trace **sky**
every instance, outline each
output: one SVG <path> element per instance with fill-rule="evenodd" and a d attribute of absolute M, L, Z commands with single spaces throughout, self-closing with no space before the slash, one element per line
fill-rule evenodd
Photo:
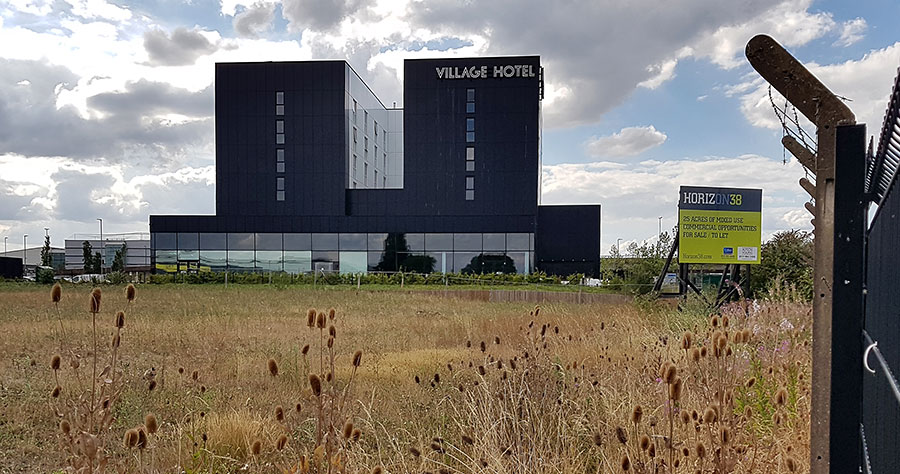
<path fill-rule="evenodd" d="M 0 236 L 8 237 L 8 250 L 21 248 L 26 233 L 29 247 L 39 245 L 46 227 L 56 247 L 75 234 L 99 233 L 99 217 L 106 232 L 149 232 L 149 214 L 214 214 L 215 208 L 214 66 L 215 62 L 346 59 L 385 104 L 402 104 L 403 59 L 539 54 L 545 70 L 546 95 L 542 105 L 542 204 L 601 204 L 603 254 L 616 245 L 647 241 L 676 224 L 678 191 L 680 185 L 763 188 L 763 239 L 781 230 L 812 228 L 803 204 L 808 198 L 797 183 L 804 170 L 781 146 L 782 128 L 773 110 L 767 86 L 744 59 L 743 48 L 753 35 L 766 32 L 780 42 L 850 106 L 870 136 L 878 133 L 900 60 L 899 1 L 867 0 L 863 2 L 794 0 L 572 0 L 553 2 L 534 0 L 166 0 L 129 2 L 102 0 L 7 0 L 0 3 Z"/>

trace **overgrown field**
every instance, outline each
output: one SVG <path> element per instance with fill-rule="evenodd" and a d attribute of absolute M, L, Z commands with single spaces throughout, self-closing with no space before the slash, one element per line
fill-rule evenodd
<path fill-rule="evenodd" d="M 734 304 L 715 317 L 697 309 L 681 311 L 653 305 L 531 305 L 476 302 L 387 291 L 371 292 L 332 288 L 316 290 L 243 285 L 229 288 L 175 285 L 138 285 L 134 302 L 127 302 L 125 287 L 103 286 L 98 309 L 88 287 L 63 285 L 57 311 L 49 287 L 3 285 L 0 296 L 0 472 L 228 472 L 583 472 L 775 473 L 808 471 L 808 449 L 811 310 L 806 305 L 786 301 Z"/>

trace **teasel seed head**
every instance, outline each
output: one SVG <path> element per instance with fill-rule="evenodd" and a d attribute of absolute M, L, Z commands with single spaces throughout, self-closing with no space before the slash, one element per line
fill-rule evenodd
<path fill-rule="evenodd" d="M 747 388 L 751 388 L 755 385 L 756 381 L 755 377 L 751 377 L 751 378 L 747 380 L 746 384 L 745 384 Z"/>
<path fill-rule="evenodd" d="M 321 381 L 319 377 L 315 374 L 309 374 L 309 382 L 314 396 L 319 397 L 321 394 Z"/>
<path fill-rule="evenodd" d="M 111 343 L 111 347 L 114 348 L 118 348 L 120 345 L 121 340 L 120 335 L 121 334 L 118 333 L 114 334 Z"/>
<path fill-rule="evenodd" d="M 412 455 L 416 458 L 418 458 L 421 454 L 421 453 L 418 449 L 414 447 L 410 447 L 409 450 Z"/>
<path fill-rule="evenodd" d="M 302 410 L 302 404 L 298 402 L 298 403 L 295 404 L 295 411 L 296 413 L 300 413 Z"/>
<path fill-rule="evenodd" d="M 722 324 L 725 328 L 729 327 L 729 323 L 730 319 L 729 316 L 725 315 L 722 319 Z"/>
<path fill-rule="evenodd" d="M 359 441 L 359 440 L 361 436 L 361 430 L 357 428 L 355 428 L 351 436 L 352 441 L 355 442 Z"/>
<path fill-rule="evenodd" d="M 262 445 L 261 441 L 257 439 L 252 443 L 251 448 L 251 454 L 254 456 L 259 456 L 261 452 L 262 446 Z"/>
<path fill-rule="evenodd" d="M 336 337 L 336 329 L 334 325 L 330 325 L 329 328 L 329 336 L 333 338 Z"/>
<path fill-rule="evenodd" d="M 137 437 L 138 435 L 136 446 L 137 448 L 142 450 L 146 448 L 147 444 L 147 435 L 144 427 L 139 427 L 141 428 L 137 428 Z"/>
<path fill-rule="evenodd" d="M 703 423 L 710 424 L 716 421 L 717 417 L 715 410 L 711 407 L 707 407 L 703 415 Z"/>
<path fill-rule="evenodd" d="M 148 385 L 148 392 L 151 392 L 156 388 L 157 384 L 156 380 L 151 380 Z"/>
<path fill-rule="evenodd" d="M 63 434 L 68 435 L 70 434 L 71 430 L 71 426 L 69 422 L 64 419 L 60 421 L 59 427 Z"/>
<path fill-rule="evenodd" d="M 729 444 L 731 440 L 731 435 L 730 431 L 728 427 L 723 427 L 720 431 L 720 440 L 723 446 Z"/>
<path fill-rule="evenodd" d="M 677 369 L 673 364 L 669 363 L 666 367 L 663 378 L 666 383 L 670 385 L 674 383 L 677 377 Z"/>
<path fill-rule="evenodd" d="M 192 375 L 191 376 L 194 381 L 198 381 L 199 375 L 199 371 L 195 369 L 192 373 Z"/>
<path fill-rule="evenodd" d="M 334 376 L 333 372 L 330 372 L 326 374 L 326 382 L 331 383 L 334 377 Z"/>
<path fill-rule="evenodd" d="M 51 290 L 51 301 L 54 303 L 58 303 L 61 299 L 61 287 L 60 283 L 56 282 L 53 286 Z"/>
<path fill-rule="evenodd" d="M 316 327 L 320 329 L 324 329 L 326 324 L 326 316 L 324 312 L 319 312 L 316 319 Z"/>
<path fill-rule="evenodd" d="M 134 285 L 130 283 L 126 286 L 125 292 L 127 301 L 131 302 L 134 301 L 136 294 L 136 290 Z"/>
<path fill-rule="evenodd" d="M 383 474 L 383 470 L 381 466 L 377 466 L 372 470 L 372 474 Z"/>
<path fill-rule="evenodd" d="M 719 325 L 720 320 L 718 316 L 713 316 L 711 319 L 710 323 L 713 328 L 718 327 Z"/>
<path fill-rule="evenodd" d="M 702 442 L 698 442 L 696 446 L 696 450 L 697 456 L 700 459 L 704 459 L 706 454 L 706 449 L 703 443 Z"/>
<path fill-rule="evenodd" d="M 269 374 L 274 377 L 278 375 L 278 367 L 277 363 L 273 358 L 269 358 L 267 364 Z"/>
<path fill-rule="evenodd" d="M 705 358 L 706 357 L 708 352 L 706 347 L 705 346 L 701 348 L 700 352 L 700 356 Z"/>
<path fill-rule="evenodd" d="M 685 458 L 689 457 L 690 455 L 690 451 L 687 447 L 683 447 L 682 449 L 682 453 Z"/>
<path fill-rule="evenodd" d="M 691 417 L 689 413 L 685 410 L 680 411 L 680 418 L 683 424 L 687 424 L 691 422 Z"/>
<path fill-rule="evenodd" d="M 353 429 L 354 427 L 352 422 L 348 421 L 344 424 L 343 431 L 343 437 L 346 439 L 350 439 L 352 435 Z"/>
<path fill-rule="evenodd" d="M 647 435 L 643 435 L 640 439 L 640 449 L 646 451 L 649 447 L 650 443 L 650 439 Z"/>
<path fill-rule="evenodd" d="M 316 319 L 316 310 L 313 308 L 309 308 L 307 314 L 307 324 L 310 328 L 314 327 Z"/>
<path fill-rule="evenodd" d="M 327 341 L 327 346 L 329 349 L 333 348 L 334 342 L 334 337 L 329 336 L 328 340 Z"/>
<path fill-rule="evenodd" d="M 649 457 L 653 458 L 656 454 L 656 450 L 655 446 L 656 445 L 651 443 L 648 449 L 648 453 Z"/>
<path fill-rule="evenodd" d="M 640 423 L 642 418 L 643 412 L 641 405 L 636 405 L 633 409 L 631 419 L 632 423 L 636 424 Z"/>
<path fill-rule="evenodd" d="M 494 340 L 495 344 L 499 345 L 501 341 L 499 336 L 495 336 L 495 338 Z"/>
<path fill-rule="evenodd" d="M 749 329 L 744 329 L 742 332 L 742 338 L 744 343 L 748 343 L 751 341 L 752 335 L 752 331 L 748 328 Z"/>
<path fill-rule="evenodd" d="M 479 375 L 484 376 L 485 376 L 486 372 L 486 371 L 484 367 L 485 366 L 479 365 L 478 368 Z"/>
<path fill-rule="evenodd" d="M 482 353 L 486 352 L 486 345 L 484 341 L 481 341 L 480 344 L 480 349 Z"/>
<path fill-rule="evenodd" d="M 788 470 L 788 472 L 792 473 L 796 472 L 797 466 L 797 462 L 792 456 L 788 456 L 786 459 L 786 466 Z"/>
<path fill-rule="evenodd" d="M 54 398 L 58 398 L 60 395 L 61 391 L 61 387 L 58 385 L 56 386 L 55 386 L 51 393 L 51 397 Z"/>
<path fill-rule="evenodd" d="M 474 439 L 466 434 L 462 434 L 461 437 L 462 442 L 469 445 L 473 445 L 474 443 Z"/>
<path fill-rule="evenodd" d="M 681 340 L 682 348 L 683 350 L 687 350 L 691 348 L 692 347 L 693 337 L 692 333 L 688 331 L 683 334 L 682 341 Z"/>
<path fill-rule="evenodd" d="M 118 311 L 116 315 L 115 326 L 116 328 L 120 328 L 124 327 L 125 319 L 125 313 L 122 311 Z"/>
<path fill-rule="evenodd" d="M 328 316 L 329 320 L 333 321 L 334 320 L 336 316 L 336 312 L 335 308 L 332 307 L 328 309 Z"/>
<path fill-rule="evenodd" d="M 148 434 L 152 434 L 156 433 L 158 429 L 158 424 L 157 419 L 154 414 L 148 413 L 145 417 L 145 426 Z"/>
<path fill-rule="evenodd" d="M 138 437 L 137 429 L 132 428 L 132 429 L 127 430 L 123 438 L 123 446 L 130 449 L 133 448 L 137 445 Z"/>
<path fill-rule="evenodd" d="M 438 373 L 435 373 L 433 379 L 434 382 L 436 383 L 440 383 L 440 377 Z"/>
<path fill-rule="evenodd" d="M 782 407 L 786 403 L 788 396 L 787 392 L 783 387 L 776 392 L 774 399 L 775 404 Z"/>
<path fill-rule="evenodd" d="M 627 435 L 626 430 L 622 427 L 617 427 L 615 431 L 616 432 L 616 436 L 618 440 L 621 444 L 626 444 L 627 442 Z"/>
<path fill-rule="evenodd" d="M 274 413 L 275 419 L 280 422 L 284 421 L 284 411 L 282 406 L 278 404 L 275 408 Z"/>
<path fill-rule="evenodd" d="M 61 359 L 60 355 L 56 354 L 52 356 L 51 361 L 51 369 L 55 371 L 59 370 L 61 363 Z"/>
<path fill-rule="evenodd" d="M 631 464 L 630 459 L 628 455 L 624 455 L 621 462 L 621 467 L 624 472 L 628 472 L 630 470 Z"/>
<path fill-rule="evenodd" d="M 98 288 L 94 288 L 91 293 L 90 298 L 90 313 L 99 313 L 100 311 L 101 296 L 102 296 L 101 290 Z"/>
<path fill-rule="evenodd" d="M 304 356 L 307 355 L 308 352 L 310 348 L 310 346 L 311 345 L 307 344 L 302 348 L 301 352 Z"/>
<path fill-rule="evenodd" d="M 352 362 L 353 367 L 359 367 L 361 363 L 362 351 L 358 350 L 354 353 L 353 357 Z"/>
<path fill-rule="evenodd" d="M 679 401 L 681 396 L 683 384 L 681 377 L 676 377 L 674 382 L 669 386 L 669 396 L 671 400 L 675 401 Z"/>
<path fill-rule="evenodd" d="M 602 435 L 598 432 L 594 432 L 592 437 L 594 442 L 595 446 L 600 447 L 604 446 L 603 445 L 603 439 Z"/>
<path fill-rule="evenodd" d="M 283 433 L 278 439 L 276 443 L 276 449 L 279 451 L 283 450 L 288 440 L 287 436 Z"/>
<path fill-rule="evenodd" d="M 696 348 L 698 347 L 693 347 L 690 351 L 690 357 L 693 362 L 699 362 L 700 358 L 701 358 L 700 353 L 700 349 Z"/>

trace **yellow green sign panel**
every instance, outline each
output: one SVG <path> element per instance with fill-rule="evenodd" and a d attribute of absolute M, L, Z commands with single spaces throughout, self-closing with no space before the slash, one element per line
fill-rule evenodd
<path fill-rule="evenodd" d="M 761 189 L 693 187 L 682 186 L 680 190 L 679 209 L 679 245 L 678 254 L 680 263 L 741 264 L 760 264 L 761 228 L 761 197 L 762 193 Z"/>

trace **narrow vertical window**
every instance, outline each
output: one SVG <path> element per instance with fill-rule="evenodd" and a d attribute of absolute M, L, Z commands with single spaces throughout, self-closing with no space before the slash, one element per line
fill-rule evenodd
<path fill-rule="evenodd" d="M 466 121 L 466 131 L 469 132 L 474 132 L 475 130 L 475 119 L 473 118 L 467 118 Z"/>
<path fill-rule="evenodd" d="M 284 105 L 284 92 L 282 91 L 277 91 L 276 94 L 276 104 L 279 105 Z"/>
<path fill-rule="evenodd" d="M 275 114 L 278 116 L 283 116 L 284 114 L 284 105 L 276 105 L 275 108 Z"/>
<path fill-rule="evenodd" d="M 474 102 L 475 100 L 475 89 L 473 88 L 468 88 L 466 91 L 466 98 L 467 102 Z"/>
<path fill-rule="evenodd" d="M 284 133 L 284 120 L 276 120 L 276 133 Z"/>
<path fill-rule="evenodd" d="M 276 149 L 276 161 L 279 162 L 284 162 L 285 160 L 285 153 L 284 149 Z"/>
<path fill-rule="evenodd" d="M 284 191 L 285 182 L 285 178 L 281 177 L 277 177 L 276 180 L 276 190 L 280 191 Z"/>

